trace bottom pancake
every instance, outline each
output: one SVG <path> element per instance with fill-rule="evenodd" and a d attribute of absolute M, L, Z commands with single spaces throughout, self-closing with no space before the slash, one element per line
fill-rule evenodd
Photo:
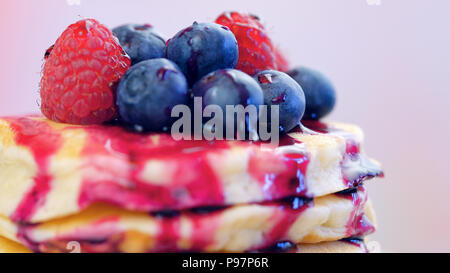
<path fill-rule="evenodd" d="M 283 249 L 287 243 L 279 243 L 283 245 L 279 250 L 275 249 L 272 249 L 273 252 L 292 253 L 367 253 L 368 251 L 364 241 L 352 240 L 341 240 L 339 241 L 323 242 L 315 244 L 301 244 L 288 246 L 288 249 Z M 20 244 L 11 240 L 7 239 L 3 237 L 0 237 L 0 253 L 29 253 L 32 251 Z M 270 250 L 268 251 L 261 251 L 264 252 L 271 252 Z"/>
<path fill-rule="evenodd" d="M 301 244 L 297 245 L 297 248 L 293 251 L 296 253 L 368 253 L 367 247 L 363 241 L 356 243 L 340 240 L 341 241 L 323 242 L 315 244 Z"/>
<path fill-rule="evenodd" d="M 258 251 L 255 253 L 367 253 L 369 252 L 364 239 L 356 238 L 347 238 L 337 241 L 322 242 L 313 244 L 306 243 L 298 244 L 294 244 L 290 242 L 279 242 L 275 245 L 269 248 Z"/>
<path fill-rule="evenodd" d="M 23 245 L 13 241 L 0 236 L 0 253 L 30 253 L 31 251 Z"/>
<path fill-rule="evenodd" d="M 70 216 L 38 224 L 28 225 L 14 223 L 5 217 L 0 217 L 0 235 L 24 244 L 35 252 L 67 252 L 67 244 L 79 244 L 82 252 L 183 252 L 187 251 L 200 252 L 243 252 L 266 248 L 280 241 L 289 241 L 297 244 L 339 240 L 343 238 L 366 235 L 374 231 L 374 215 L 363 186 L 357 190 L 321 197 L 314 200 L 297 198 L 270 203 L 238 205 L 224 208 L 204 208 L 180 212 L 162 212 L 157 215 L 124 210 L 111 205 L 97 204 L 77 214 Z"/>

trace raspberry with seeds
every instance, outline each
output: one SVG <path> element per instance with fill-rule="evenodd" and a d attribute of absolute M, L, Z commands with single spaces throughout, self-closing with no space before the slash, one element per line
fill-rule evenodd
<path fill-rule="evenodd" d="M 260 20 L 257 16 L 235 12 L 225 12 L 218 17 L 215 22 L 228 27 L 233 33 L 238 41 L 239 51 L 239 59 L 236 68 L 250 75 L 253 75 L 260 71 L 271 69 L 284 71 L 288 69 L 288 63 L 279 50 L 273 44 Z"/>
<path fill-rule="evenodd" d="M 85 19 L 70 25 L 57 40 L 55 44 L 45 52 L 45 62 L 40 83 L 41 109 L 42 113 L 48 118 L 55 121 L 76 124 L 99 124 L 112 119 L 116 117 L 115 96 L 115 87 L 117 83 L 130 66 L 130 59 L 120 45 L 117 39 L 110 30 L 94 19 Z"/>

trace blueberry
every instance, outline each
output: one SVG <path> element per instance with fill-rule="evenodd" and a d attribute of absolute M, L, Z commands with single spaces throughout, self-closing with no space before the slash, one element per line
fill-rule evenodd
<path fill-rule="evenodd" d="M 315 70 L 303 67 L 299 67 L 291 70 L 287 73 L 301 85 L 305 94 L 306 102 L 306 110 L 303 119 L 310 120 L 318 120 L 330 113 L 333 109 L 335 105 L 336 99 L 335 89 L 329 80 L 321 73 Z"/>
<path fill-rule="evenodd" d="M 145 60 L 164 57 L 165 40 L 162 38 L 154 31 L 152 26 L 147 24 L 142 25 L 134 24 L 127 24 L 115 28 L 111 31 L 118 37 L 120 43 L 128 55 L 130 56 L 132 64 L 133 65 L 140 62 Z"/>
<path fill-rule="evenodd" d="M 192 91 L 193 97 L 202 97 L 202 107 L 204 108 L 209 105 L 218 105 L 222 110 L 224 115 L 222 120 L 226 121 L 226 106 L 229 105 L 233 106 L 241 105 L 245 108 L 246 106 L 251 105 L 258 107 L 263 104 L 263 93 L 261 88 L 255 80 L 247 74 L 241 71 L 233 69 L 224 69 L 212 72 L 204 77 L 193 86 Z M 240 121 L 235 121 L 234 127 Z M 227 128 L 231 124 L 225 124 Z"/>
<path fill-rule="evenodd" d="M 258 73 L 253 77 L 257 80 L 263 91 L 264 95 L 264 102 L 268 107 L 268 113 L 271 113 L 271 105 L 279 105 L 279 123 L 281 132 L 288 132 L 298 125 L 305 111 L 305 96 L 301 87 L 295 80 L 285 73 L 273 70 L 266 70 Z"/>
<path fill-rule="evenodd" d="M 187 105 L 189 102 L 187 80 L 176 64 L 167 59 L 159 58 L 140 62 L 129 69 L 122 78 L 117 89 L 117 104 L 121 118 L 126 122 L 133 125 L 142 126 L 145 130 L 160 131 L 168 130 L 174 120 L 170 117 L 172 108 L 176 105 L 181 104 Z"/>
<path fill-rule="evenodd" d="M 176 34 L 173 38 L 168 41 L 166 48 L 166 57 L 176 63 L 187 77 L 188 81 L 191 86 L 197 81 L 205 75 L 209 73 L 217 70 L 236 67 L 238 59 L 238 46 L 237 41 L 234 35 L 227 27 L 212 23 L 195 23 L 191 26 L 186 28 Z"/>

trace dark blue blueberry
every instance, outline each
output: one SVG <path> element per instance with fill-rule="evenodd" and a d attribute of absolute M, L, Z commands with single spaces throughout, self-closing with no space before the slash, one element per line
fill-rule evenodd
<path fill-rule="evenodd" d="M 141 126 L 146 130 L 159 131 L 164 131 L 169 129 L 174 120 L 170 117 L 172 108 L 176 105 L 181 104 L 187 105 L 189 101 L 187 82 L 184 75 L 174 63 L 166 59 L 160 58 L 143 61 L 131 67 L 125 74 L 118 85 L 117 94 L 117 104 L 121 118 L 126 122 L 130 124 Z"/>
<path fill-rule="evenodd" d="M 160 58 L 164 57 L 165 40 L 158 35 L 153 29 L 151 25 L 146 24 L 142 25 L 134 24 L 127 24 L 114 28 L 112 31 L 118 38 L 121 45 L 128 55 L 130 56 L 132 65 L 148 59 Z"/>
<path fill-rule="evenodd" d="M 185 74 L 191 86 L 197 81 L 205 75 L 209 73 L 217 70 L 236 67 L 238 59 L 238 46 L 237 41 L 233 33 L 226 27 L 213 23 L 196 23 L 195 21 L 193 25 L 177 33 L 173 38 L 168 41 L 166 48 L 166 57 L 176 63 Z"/>
<path fill-rule="evenodd" d="M 268 113 L 271 113 L 271 105 L 279 105 L 279 123 L 281 132 L 288 132 L 298 125 L 305 111 L 305 97 L 302 89 L 298 83 L 285 73 L 272 70 L 266 70 L 258 73 L 253 77 L 257 80 L 263 91 L 264 95 L 264 102 L 268 107 Z M 271 120 L 273 117 L 269 116 Z"/>
<path fill-rule="evenodd" d="M 320 72 L 304 67 L 299 67 L 288 72 L 289 75 L 300 84 L 305 94 L 306 102 L 306 110 L 303 119 L 308 120 L 318 120 L 330 113 L 334 108 L 336 100 L 336 95 L 334 87 L 328 79 Z"/>
<path fill-rule="evenodd" d="M 252 77 L 241 71 L 233 69 L 225 69 L 212 72 L 204 77 L 193 86 L 192 91 L 193 96 L 202 98 L 203 107 L 210 105 L 219 105 L 225 114 L 227 104 L 228 105 L 243 105 L 241 106 L 253 105 L 258 106 L 263 104 L 263 94 L 261 89 L 257 82 Z"/>
<path fill-rule="evenodd" d="M 237 120 L 237 115 L 234 116 L 235 122 L 233 125 L 229 124 L 225 124 L 226 118 L 226 106 L 228 105 L 232 106 L 241 105 L 245 108 L 246 106 L 251 105 L 256 106 L 256 111 L 263 102 L 263 94 L 261 88 L 255 80 L 247 74 L 241 71 L 233 69 L 225 69 L 215 71 L 205 76 L 192 87 L 192 96 L 202 98 L 203 109 L 209 105 L 218 105 L 223 111 L 224 130 L 231 129 L 230 126 L 234 126 L 236 132 L 237 124 L 246 124 L 246 129 L 249 129 L 247 121 Z"/>

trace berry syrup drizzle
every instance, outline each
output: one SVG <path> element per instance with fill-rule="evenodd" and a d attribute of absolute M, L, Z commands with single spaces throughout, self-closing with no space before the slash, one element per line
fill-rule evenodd
<path fill-rule="evenodd" d="M 88 136 L 86 141 L 91 144 L 86 146 L 83 155 L 90 167 L 101 174 L 110 172 L 115 175 L 107 176 L 102 175 L 85 177 L 83 183 L 79 204 L 81 208 L 85 208 L 94 202 L 101 201 L 112 203 L 132 210 L 149 211 L 171 210 L 184 209 L 205 206 L 217 206 L 226 205 L 223 183 L 210 165 L 208 158 L 212 152 L 226 151 L 231 147 L 228 141 L 174 141 L 169 134 L 159 134 L 149 135 L 130 132 L 120 127 L 110 127 L 106 131 L 104 126 L 95 126 L 83 127 Z M 258 143 L 242 142 L 234 142 L 233 147 L 240 145 L 246 148 L 253 149 L 248 164 L 248 170 L 251 176 L 260 182 L 266 200 L 277 200 L 291 195 L 306 196 L 307 191 L 304 179 L 309 160 L 308 155 L 294 150 L 274 156 L 273 151 L 263 151 L 258 148 Z M 141 174 L 145 171 L 145 167 L 149 160 L 158 160 L 176 166 L 171 175 L 170 182 L 159 185 L 146 182 L 141 179 Z M 103 166 L 101 158 L 105 157 L 116 163 L 113 170 L 108 166 Z M 272 164 L 284 170 L 273 172 L 269 171 Z M 296 145 L 302 144 L 297 141 Z"/>
<path fill-rule="evenodd" d="M 84 178 L 79 204 L 83 209 L 95 201 L 103 201 L 119 205 L 133 210 L 152 211 L 186 208 L 199 206 L 220 205 L 224 203 L 223 190 L 219 179 L 207 161 L 207 154 L 213 150 L 223 150 L 229 147 L 226 141 L 209 142 L 203 141 L 175 141 L 167 134 L 154 135 L 157 139 L 148 135 L 129 132 L 120 127 L 111 127 L 106 130 L 101 126 L 90 126 L 85 129 L 87 133 L 87 141 L 91 145 L 86 145 L 82 156 L 88 161 L 91 168 L 100 174 L 110 172 L 110 166 L 102 166 L 101 158 L 113 159 L 116 164 L 113 176 L 90 176 Z M 144 171 L 146 163 L 150 160 L 160 160 L 170 165 L 175 166 L 169 182 L 162 185 L 149 183 L 141 179 L 140 174 Z"/>
<path fill-rule="evenodd" d="M 353 209 L 350 215 L 349 220 L 346 226 L 347 230 L 346 235 L 350 237 L 351 236 L 362 236 L 373 233 L 375 229 L 374 225 L 368 220 L 364 212 L 365 205 L 367 201 L 367 195 L 365 187 L 361 184 L 360 186 L 352 188 L 337 193 L 335 194 L 339 196 L 347 199 L 352 201 L 353 205 Z"/>
<path fill-rule="evenodd" d="M 272 215 L 272 217 L 269 221 L 272 223 L 274 223 L 271 231 L 264 236 L 264 239 L 262 244 L 258 246 L 255 250 L 259 249 L 263 249 L 269 247 L 274 244 L 274 242 L 280 241 L 284 239 L 286 234 L 301 214 L 306 210 L 314 206 L 313 199 L 304 198 L 296 197 L 290 197 L 282 200 L 278 207 L 278 211 Z"/>
<path fill-rule="evenodd" d="M 34 252 L 71 252 L 70 242 L 75 242 L 80 245 L 82 252 L 93 253 L 97 253 L 110 252 L 112 248 L 118 251 L 120 242 L 124 239 L 124 233 L 120 230 L 118 225 L 120 218 L 116 216 L 109 217 L 106 217 L 92 223 L 87 226 L 77 228 L 75 232 L 38 242 L 33 237 L 33 232 L 38 226 L 38 224 L 19 224 L 18 229 L 17 236 L 22 243 L 28 248 Z"/>
<path fill-rule="evenodd" d="M 339 137 L 343 137 L 346 141 L 346 150 L 344 158 L 341 164 L 344 185 L 349 188 L 357 186 L 366 180 L 375 177 L 384 177 L 384 174 L 380 167 L 372 162 L 368 157 L 360 153 L 360 143 L 354 137 L 352 133 L 337 129 L 319 121 L 308 120 L 310 121 L 301 121 L 306 128 L 302 126 L 295 128 L 298 132 L 309 133 L 318 133 L 327 134 Z"/>
<path fill-rule="evenodd" d="M 205 207 L 201 209 L 193 209 L 175 212 L 151 213 L 156 217 L 157 233 L 155 238 L 154 247 L 146 250 L 148 252 L 205 252 L 209 246 L 215 243 L 215 237 L 220 227 L 224 210 L 228 207 Z M 33 239 L 33 230 L 39 225 L 20 225 L 19 232 L 21 241 L 34 252 L 47 252 L 51 251 L 64 252 L 70 251 L 66 244 L 73 240 L 79 243 L 83 252 L 121 252 L 120 244 L 127 238 L 120 228 L 120 217 L 109 217 L 95 222 L 64 235 L 38 242 Z M 268 248 L 278 241 L 282 241 L 287 233 L 301 213 L 314 206 L 313 199 L 293 197 L 274 202 L 265 202 L 260 205 L 275 207 L 270 220 L 273 224 L 271 229 L 264 235 L 262 244 L 254 247 L 251 251 Z M 190 221 L 192 231 L 185 246 L 179 245 L 183 238 L 182 219 Z"/>
<path fill-rule="evenodd" d="M 279 147 L 275 149 L 260 149 L 260 142 L 229 141 L 176 141 L 168 134 L 146 134 L 136 133 L 116 125 L 96 125 L 86 126 L 70 125 L 62 129 L 53 128 L 45 119 L 27 117 L 7 119 L 15 133 L 15 140 L 18 145 L 28 147 L 32 152 L 38 167 L 33 187 L 23 199 L 11 219 L 16 222 L 29 222 L 38 208 L 45 203 L 46 196 L 51 189 L 51 175 L 48 170 L 49 159 L 58 152 L 62 144 L 61 130 L 82 130 L 87 134 L 81 156 L 85 175 L 83 179 L 78 202 L 81 210 L 96 202 L 107 202 L 131 210 L 148 211 L 177 210 L 208 206 L 220 206 L 227 205 L 224 194 L 223 182 L 212 167 L 208 159 L 209 155 L 227 151 L 232 147 L 241 147 L 251 150 L 247 169 L 250 175 L 259 182 L 264 194 L 264 201 L 278 200 L 291 196 L 308 197 L 305 179 L 309 161 L 309 156 L 305 144 L 286 135 L 281 138 Z M 378 167 L 371 172 L 364 173 L 370 169 L 359 165 L 365 162 L 359 154 L 359 147 L 355 144 L 347 145 L 346 159 L 342 162 L 344 177 L 343 184 L 352 186 L 359 183 L 368 177 L 382 174 Z M 163 183 L 151 183 L 142 179 L 147 163 L 153 160 L 164 162 L 163 167 L 169 166 L 171 175 L 169 179 Z M 342 132 L 319 122 L 307 122 L 309 129 L 303 126 L 296 129 L 304 133 L 313 134 L 326 133 L 336 135 Z M 354 169 L 361 171 L 348 172 Z M 353 173 L 357 173 L 355 180 Z"/>
<path fill-rule="evenodd" d="M 14 212 L 10 217 L 12 221 L 19 222 L 25 222 L 30 220 L 37 209 L 45 203 L 46 195 L 51 189 L 51 185 L 52 177 L 48 170 L 49 159 L 56 153 L 61 145 L 62 141 L 61 135 L 54 130 L 51 130 L 50 126 L 46 123 L 27 118 L 6 118 L 15 135 L 15 141 L 17 145 L 27 147 L 33 155 L 37 169 L 34 179 L 34 183 L 25 195 Z"/>

